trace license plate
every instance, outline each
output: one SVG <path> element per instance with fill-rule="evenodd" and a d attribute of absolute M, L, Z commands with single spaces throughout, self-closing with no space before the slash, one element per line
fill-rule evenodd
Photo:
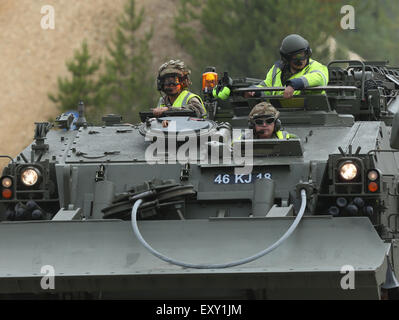
<path fill-rule="evenodd" d="M 252 173 L 247 175 L 225 174 L 218 174 L 214 179 L 214 183 L 217 184 L 250 184 L 259 179 L 272 179 L 271 174 L 272 173 Z"/>

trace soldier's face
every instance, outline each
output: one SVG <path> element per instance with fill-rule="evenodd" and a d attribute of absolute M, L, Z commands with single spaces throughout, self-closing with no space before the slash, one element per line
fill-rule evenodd
<path fill-rule="evenodd" d="M 172 76 L 168 77 L 166 77 L 164 81 L 164 90 L 166 94 L 171 95 L 175 95 L 179 93 L 181 89 L 181 85 L 178 77 Z"/>
<path fill-rule="evenodd" d="M 261 118 L 255 120 L 255 130 L 257 138 L 262 139 L 267 139 L 272 138 L 275 127 L 275 123 L 274 118 Z"/>
<path fill-rule="evenodd" d="M 294 70 L 299 71 L 303 69 L 306 66 L 308 58 L 305 53 L 306 52 L 301 52 L 292 57 L 290 61 L 290 67 Z"/>

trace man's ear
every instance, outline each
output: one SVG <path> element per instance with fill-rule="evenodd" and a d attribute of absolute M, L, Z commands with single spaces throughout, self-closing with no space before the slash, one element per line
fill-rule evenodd
<path fill-rule="evenodd" d="M 249 129 L 255 129 L 254 122 L 250 120 L 249 119 L 248 124 Z"/>
<path fill-rule="evenodd" d="M 278 119 L 275 121 L 275 125 L 274 132 L 275 132 L 279 131 L 281 128 L 281 123 L 280 119 Z"/>

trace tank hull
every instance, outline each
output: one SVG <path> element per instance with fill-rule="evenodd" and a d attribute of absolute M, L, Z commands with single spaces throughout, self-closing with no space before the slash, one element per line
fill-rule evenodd
<path fill-rule="evenodd" d="M 66 294 L 96 298 L 173 299 L 205 298 L 210 299 L 243 299 L 247 298 L 270 299 L 380 299 L 380 287 L 385 281 L 389 245 L 382 241 L 367 218 L 305 217 L 293 235 L 282 245 L 267 255 L 255 261 L 238 267 L 223 269 L 198 269 L 184 268 L 167 263 L 149 253 L 134 235 L 129 221 L 111 220 L 86 221 L 6 222 L 0 224 L 0 293 L 2 297 L 48 297 L 62 297 Z M 252 255 L 274 243 L 288 228 L 293 221 L 292 217 L 281 218 L 223 219 L 174 221 L 169 220 L 139 221 L 139 227 L 143 236 L 156 250 L 173 258 L 193 263 L 222 263 L 243 258 L 242 252 Z M 347 272 L 346 266 L 354 267 L 354 288 L 345 288 Z M 43 289 L 41 285 L 50 274 L 47 265 L 54 271 L 54 288 Z"/>

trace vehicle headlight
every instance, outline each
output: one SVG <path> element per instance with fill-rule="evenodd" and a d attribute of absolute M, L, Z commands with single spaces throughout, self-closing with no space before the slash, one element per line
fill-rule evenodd
<path fill-rule="evenodd" d="M 352 162 L 347 162 L 345 163 L 339 167 L 339 174 L 341 178 L 347 181 L 349 181 L 353 180 L 357 177 L 358 173 L 358 169 L 356 165 Z"/>
<path fill-rule="evenodd" d="M 21 180 L 24 185 L 30 187 L 35 185 L 38 181 L 40 176 L 40 172 L 37 169 L 33 168 L 25 168 L 21 173 Z"/>

